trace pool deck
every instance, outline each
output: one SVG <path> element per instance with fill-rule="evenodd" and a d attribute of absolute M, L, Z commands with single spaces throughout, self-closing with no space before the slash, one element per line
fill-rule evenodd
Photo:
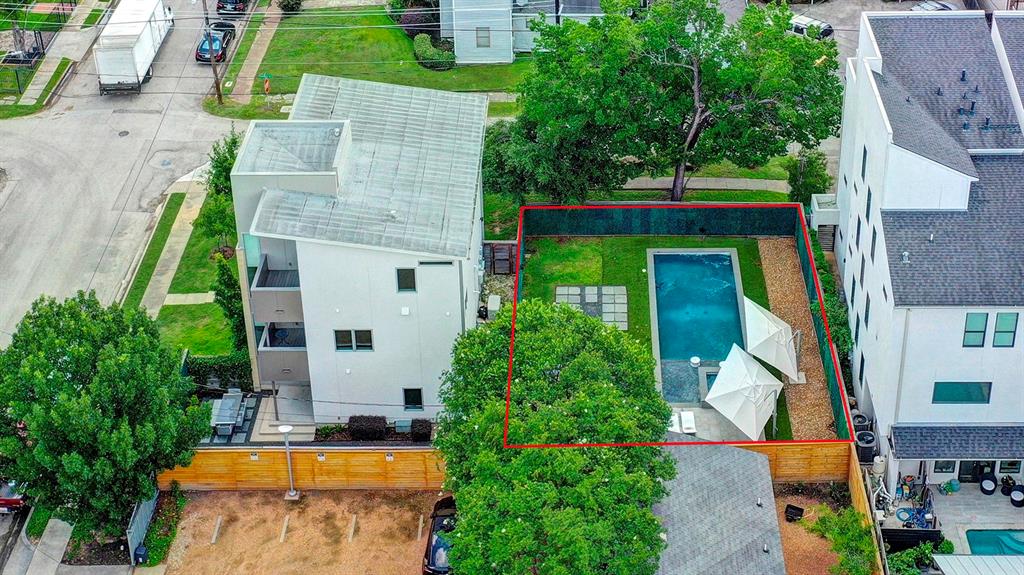
<path fill-rule="evenodd" d="M 1001 494 L 998 490 L 992 495 L 984 495 L 976 483 L 964 483 L 958 492 L 948 495 L 942 495 L 936 486 L 932 486 L 934 512 L 939 521 L 943 535 L 954 543 L 956 554 L 968 554 L 970 550 L 966 535 L 967 530 L 999 530 L 1024 529 L 1024 508 L 1017 508 L 1012 506 L 1008 497 Z"/>

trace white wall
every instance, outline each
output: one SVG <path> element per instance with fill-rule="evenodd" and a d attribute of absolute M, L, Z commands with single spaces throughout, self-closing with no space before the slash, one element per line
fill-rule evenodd
<path fill-rule="evenodd" d="M 874 198 L 882 203 L 883 209 L 906 210 L 967 210 L 971 182 L 976 180 L 952 169 L 899 147 L 892 145 L 887 147 L 888 159 L 887 164 L 900 168 L 886 171 L 884 184 L 877 191 L 880 197 Z"/>
<path fill-rule="evenodd" d="M 452 343 L 465 327 L 465 296 L 460 290 L 460 276 L 470 262 L 455 259 L 451 265 L 420 265 L 421 261 L 439 261 L 445 259 L 297 241 L 300 277 L 315 418 L 319 424 L 341 421 L 352 415 L 377 414 L 393 419 L 436 416 L 439 402 L 437 395 L 442 372 L 449 367 Z M 374 351 L 335 351 L 334 329 L 372 329 Z M 407 267 L 416 268 L 416 292 L 397 292 L 396 269 Z M 424 411 L 404 411 L 402 388 L 423 388 Z M 334 402 L 378 403 L 386 406 L 365 406 L 338 404 Z M 408 308 L 408 315 L 403 315 L 403 308 Z"/>
<path fill-rule="evenodd" d="M 456 61 L 460 63 L 508 63 L 513 61 L 512 14 L 511 0 L 487 0 L 482 3 L 469 0 L 453 0 L 454 10 L 454 34 Z M 490 32 L 490 47 L 477 47 L 477 28 L 488 28 Z"/>

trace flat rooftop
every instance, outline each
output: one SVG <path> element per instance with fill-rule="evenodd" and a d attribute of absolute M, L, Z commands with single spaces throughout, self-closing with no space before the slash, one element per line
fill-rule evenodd
<path fill-rule="evenodd" d="M 254 123 L 246 145 L 240 152 L 234 168 L 235 173 L 296 173 L 333 171 L 338 160 L 337 155 L 346 125 L 344 122 L 305 122 L 266 121 Z"/>

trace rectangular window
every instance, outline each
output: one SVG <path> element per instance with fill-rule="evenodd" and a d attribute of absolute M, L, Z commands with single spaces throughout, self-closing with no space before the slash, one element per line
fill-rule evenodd
<path fill-rule="evenodd" d="M 403 388 L 404 404 L 404 409 L 407 411 L 423 411 L 422 388 Z"/>
<path fill-rule="evenodd" d="M 877 229 L 873 227 L 872 230 L 872 234 L 870 250 L 870 256 L 873 263 L 875 259 L 876 244 L 877 242 Z"/>
<path fill-rule="evenodd" d="M 935 473 L 951 473 L 955 472 L 956 462 L 955 460 L 938 460 L 934 462 L 933 471 Z"/>
<path fill-rule="evenodd" d="M 848 185 L 848 181 L 846 176 L 847 175 L 843 174 L 843 181 L 844 187 Z"/>
<path fill-rule="evenodd" d="M 863 352 L 861 352 L 860 357 L 858 375 L 858 383 L 863 384 L 865 364 L 865 358 Z"/>
<path fill-rule="evenodd" d="M 476 27 L 476 48 L 487 48 L 491 47 L 490 27 Z"/>
<path fill-rule="evenodd" d="M 870 223 L 871 214 L 872 192 L 869 186 L 867 192 L 866 204 L 865 219 Z"/>
<path fill-rule="evenodd" d="M 855 245 L 859 250 L 859 242 L 861 235 L 862 221 L 858 216 L 855 238 Z"/>
<path fill-rule="evenodd" d="M 397 271 L 397 281 L 398 291 L 403 292 L 411 291 L 412 292 L 416 291 L 416 270 L 413 268 L 399 268 Z"/>
<path fill-rule="evenodd" d="M 335 335 L 336 351 L 373 351 L 372 330 L 335 330 Z"/>
<path fill-rule="evenodd" d="M 1018 313 L 996 313 L 995 327 L 993 339 L 993 347 L 1013 347 L 1015 344 L 1015 336 L 1018 320 Z"/>
<path fill-rule="evenodd" d="M 854 341 L 856 346 L 859 341 L 860 319 L 859 313 L 855 319 Z"/>
<path fill-rule="evenodd" d="M 1021 472 L 1022 467 L 1022 463 L 1019 459 L 1015 461 L 1004 461 L 1000 462 L 999 467 L 999 474 L 1016 474 Z"/>
<path fill-rule="evenodd" d="M 868 152 L 866 146 L 863 147 L 862 158 L 861 179 L 864 180 L 866 176 L 866 164 L 867 156 Z"/>
<path fill-rule="evenodd" d="M 851 308 L 854 304 L 857 285 L 857 281 L 854 277 L 851 282 L 850 299 L 849 304 Z"/>
<path fill-rule="evenodd" d="M 866 293 L 865 311 L 864 316 L 864 323 L 866 329 L 869 325 L 870 309 L 870 294 Z"/>
<path fill-rule="evenodd" d="M 373 349 L 372 331 L 368 330 L 354 330 L 355 348 L 358 351 L 372 351 Z"/>
<path fill-rule="evenodd" d="M 990 400 L 991 382 L 934 382 L 932 404 L 988 404 Z"/>
<path fill-rule="evenodd" d="M 988 313 L 967 313 L 963 341 L 963 347 L 983 347 L 985 341 Z"/>
<path fill-rule="evenodd" d="M 334 330 L 335 335 L 336 351 L 350 351 L 354 350 L 354 344 L 352 332 L 351 330 Z"/>
<path fill-rule="evenodd" d="M 886 300 L 884 301 L 888 301 L 887 290 L 885 286 L 883 284 L 882 288 L 883 298 Z"/>
<path fill-rule="evenodd" d="M 862 253 L 862 256 L 859 276 L 860 282 L 863 286 L 865 277 L 866 259 Z"/>

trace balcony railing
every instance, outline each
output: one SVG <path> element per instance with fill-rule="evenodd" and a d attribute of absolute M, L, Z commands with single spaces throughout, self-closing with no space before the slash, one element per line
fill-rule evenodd
<path fill-rule="evenodd" d="M 306 348 L 306 340 L 304 328 L 300 326 L 281 326 L 270 322 L 263 330 L 257 350 L 257 359 L 261 383 L 267 384 L 273 381 L 309 381 L 309 369 Z"/>
<path fill-rule="evenodd" d="M 276 270 L 270 269 L 267 256 L 262 254 L 250 291 L 250 299 L 253 317 L 256 322 L 264 323 L 275 322 L 303 322 L 303 315 L 299 282 L 299 275 L 297 270 Z"/>

